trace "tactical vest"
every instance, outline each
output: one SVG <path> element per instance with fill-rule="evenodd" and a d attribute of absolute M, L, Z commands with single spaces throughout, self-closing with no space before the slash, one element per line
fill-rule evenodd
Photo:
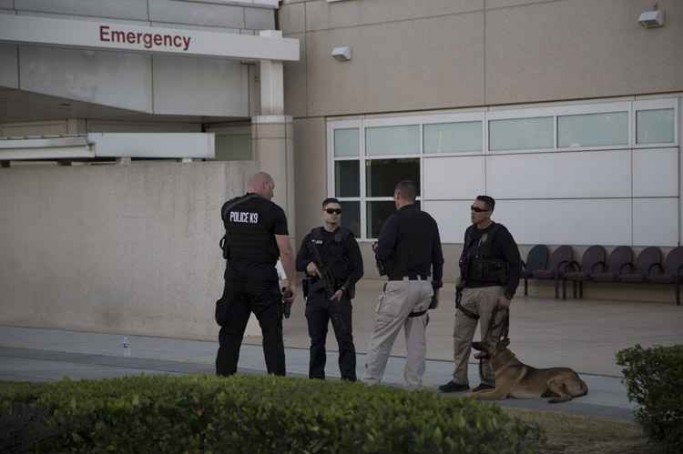
<path fill-rule="evenodd" d="M 495 222 L 490 229 L 479 238 L 478 244 L 474 244 L 476 240 L 470 230 L 465 241 L 463 258 L 460 262 L 461 273 L 465 278 L 465 282 L 495 285 L 506 285 L 509 279 L 509 265 L 506 261 L 495 257 L 495 242 L 496 236 L 502 227 Z M 474 254 L 470 253 L 472 248 L 474 248 Z"/>
<path fill-rule="evenodd" d="M 222 241 L 224 258 L 230 261 L 270 264 L 274 266 L 279 256 L 279 251 L 274 235 L 265 223 L 266 219 L 271 219 L 266 214 L 268 210 L 272 209 L 270 202 L 253 193 L 227 201 L 222 208 L 221 215 L 226 233 Z"/>
<path fill-rule="evenodd" d="M 351 273 L 353 265 L 349 259 L 349 252 L 345 246 L 352 233 L 348 228 L 341 227 L 335 232 L 333 240 L 329 242 L 329 235 L 325 235 L 324 227 L 318 227 L 311 230 L 310 234 L 310 238 L 315 244 L 312 246 L 317 248 L 324 265 L 330 269 L 335 279 L 335 288 L 339 287 L 344 283 Z M 355 288 L 347 288 L 347 294 L 350 298 L 354 298 Z"/>

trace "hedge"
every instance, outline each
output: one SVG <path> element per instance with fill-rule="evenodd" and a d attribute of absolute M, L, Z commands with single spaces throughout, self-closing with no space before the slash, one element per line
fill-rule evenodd
<path fill-rule="evenodd" d="M 77 452 L 100 453 L 122 452 L 197 453 L 431 453 L 535 453 L 543 437 L 539 427 L 511 417 L 495 406 L 464 399 L 445 398 L 429 391 L 410 391 L 352 383 L 273 377 L 240 376 L 227 378 L 204 376 L 137 376 L 97 381 L 64 381 L 49 384 L 0 386 L 0 415 L 5 427 L 14 427 L 14 432 L 5 434 L 0 451 L 15 449 L 19 445 L 36 452 Z"/>
<path fill-rule="evenodd" d="M 623 372 L 628 391 L 628 398 L 641 406 L 635 412 L 636 420 L 640 423 L 649 439 L 659 444 L 665 452 L 680 453 L 683 446 L 683 345 L 667 346 L 657 346 L 645 349 L 638 345 L 617 352 L 617 364 L 624 367 Z"/>

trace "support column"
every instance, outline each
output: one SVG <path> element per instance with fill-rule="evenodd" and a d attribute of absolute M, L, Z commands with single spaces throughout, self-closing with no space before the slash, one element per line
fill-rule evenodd
<path fill-rule="evenodd" d="M 275 181 L 275 192 L 273 201 L 283 208 L 287 216 L 290 241 L 295 252 L 296 248 L 295 239 L 294 162 L 293 121 L 291 116 L 284 115 L 284 100 L 283 65 L 281 61 L 262 60 L 259 65 L 260 71 L 260 115 L 252 117 L 251 128 L 254 157 L 260 170 L 269 173 Z M 251 336 L 259 336 L 261 332 L 253 314 L 247 326 L 246 335 Z M 260 31 L 260 36 L 273 37 L 282 37 L 281 31 Z"/>

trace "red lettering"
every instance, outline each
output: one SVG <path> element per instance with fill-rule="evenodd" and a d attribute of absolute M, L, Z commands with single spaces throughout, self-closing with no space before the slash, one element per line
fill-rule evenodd
<path fill-rule="evenodd" d="M 107 26 L 100 26 L 100 41 L 107 42 L 109 42 L 109 27 Z"/>
<path fill-rule="evenodd" d="M 121 31 L 116 31 L 116 30 L 111 32 L 111 40 L 109 41 L 116 42 L 125 42 L 125 32 Z"/>
<path fill-rule="evenodd" d="M 161 34 L 157 33 L 148 33 L 118 30 L 112 30 L 110 26 L 99 25 L 99 40 L 102 42 L 110 42 L 142 45 L 145 49 L 150 49 L 155 46 L 158 47 L 173 47 L 187 51 L 191 44 L 192 37 L 190 36 Z"/>

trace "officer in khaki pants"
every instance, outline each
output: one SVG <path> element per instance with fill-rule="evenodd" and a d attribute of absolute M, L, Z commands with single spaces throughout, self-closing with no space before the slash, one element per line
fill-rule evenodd
<path fill-rule="evenodd" d="M 369 384 L 376 384 L 382 380 L 389 355 L 395 339 L 403 326 L 405 332 L 407 351 L 404 379 L 409 387 L 420 387 L 425 368 L 426 343 L 425 334 L 429 317 L 427 313 L 433 298 L 442 284 L 443 258 L 438 228 L 434 219 L 428 214 L 420 210 L 415 203 L 417 193 L 415 183 L 407 180 L 398 183 L 395 188 L 394 199 L 397 210 L 387 219 L 382 227 L 375 250 L 376 259 L 380 268 L 380 274 L 386 274 L 388 278 L 378 302 L 373 330 L 367 354 L 364 381 Z"/>
<path fill-rule="evenodd" d="M 457 289 L 461 293 L 461 300 L 455 315 L 454 340 L 454 357 L 455 369 L 452 380 L 438 388 L 443 392 L 459 392 L 469 390 L 467 366 L 471 350 L 471 343 L 479 321 L 482 341 L 488 337 L 499 338 L 501 329 L 505 329 L 503 319 L 507 315 L 502 311 L 496 311 L 492 330 L 497 332 L 488 332 L 490 321 L 496 307 L 508 309 L 519 282 L 521 270 L 521 261 L 517 245 L 506 227 L 491 220 L 491 216 L 495 206 L 495 201 L 491 196 L 479 195 L 471 207 L 471 217 L 472 225 L 466 230 L 464 245 L 460 261 L 461 277 Z M 482 358 L 480 364 L 480 384 L 474 391 L 495 387 L 495 377 L 487 359 Z"/>

